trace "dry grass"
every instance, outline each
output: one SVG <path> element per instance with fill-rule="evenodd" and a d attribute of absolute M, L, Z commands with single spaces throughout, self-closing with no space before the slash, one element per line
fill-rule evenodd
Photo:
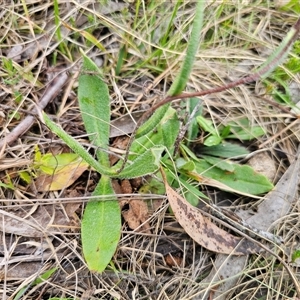
<path fill-rule="evenodd" d="M 15 223 L 10 228 L 25 228 L 30 219 L 43 206 L 54 219 L 53 210 L 67 220 L 62 227 L 45 228 L 35 227 L 42 235 L 34 237 L 16 233 L 4 224 L 4 217 L 0 220 L 2 230 L 0 242 L 1 260 L 0 293 L 3 299 L 13 299 L 24 286 L 20 299 L 122 299 L 297 299 L 293 284 L 285 270 L 275 258 L 267 255 L 251 256 L 236 286 L 216 297 L 211 290 L 206 296 L 202 296 L 209 284 L 201 282 L 214 267 L 215 254 L 200 247 L 184 233 L 168 210 L 168 201 L 161 195 L 136 195 L 146 200 L 151 198 L 153 203 L 164 200 L 152 213 L 149 220 L 150 231 L 146 233 L 131 231 L 124 222 L 120 243 L 111 264 L 103 275 L 89 272 L 82 256 L 80 240 L 80 220 L 84 205 L 97 180 L 97 175 L 87 171 L 70 187 L 61 191 L 49 192 L 38 192 L 20 178 L 20 171 L 31 170 L 36 144 L 44 154 L 48 152 L 58 153 L 68 151 L 67 147 L 55 137 L 38 121 L 12 143 L 1 148 L 0 181 L 6 185 L 0 186 L 1 215 L 16 213 Z M 145 1 L 129 3 L 107 1 L 106 10 L 100 5 L 69 1 L 59 3 L 59 13 L 55 13 L 52 1 L 6 1 L 0 12 L 1 61 L 0 66 L 0 108 L 1 140 L 19 124 L 32 110 L 43 94 L 44 89 L 58 73 L 68 69 L 72 78 L 45 109 L 48 114 L 56 116 L 56 120 L 70 134 L 76 137 L 83 143 L 87 142 L 76 98 L 77 78 L 80 68 L 79 46 L 102 66 L 110 89 L 112 104 L 112 119 L 137 110 L 145 109 L 165 93 L 178 71 L 189 34 L 195 3 L 187 1 L 180 5 L 168 36 L 163 37 L 175 4 L 171 2 Z M 206 9 L 202 44 L 186 91 L 201 90 L 217 86 L 246 75 L 256 66 L 263 62 L 265 58 L 279 43 L 296 20 L 296 13 L 284 11 L 274 6 L 273 1 L 251 1 L 245 4 L 238 0 L 211 2 Z M 204 114 L 218 126 L 245 116 L 254 124 L 258 124 L 266 130 L 266 135 L 248 145 L 252 149 L 269 149 L 278 170 L 277 179 L 282 175 L 292 158 L 299 143 L 299 125 L 297 119 L 287 126 L 286 118 L 290 117 L 288 105 L 277 103 L 261 81 L 221 93 L 204 97 Z M 277 228 L 291 252 L 299 248 L 299 205 L 296 198 L 292 211 L 279 222 Z M 49 280 L 36 284 L 35 278 L 54 268 L 58 268 Z M 294 82 L 299 96 L 300 78 L 291 74 L 292 79 L 287 84 Z M 96 46 L 88 37 L 89 32 L 100 42 Z M 299 277 L 299 266 L 291 267 L 292 271 Z M 150 81 L 151 89 L 146 96 L 146 86 Z M 59 27 L 55 26 L 58 17 Z"/>

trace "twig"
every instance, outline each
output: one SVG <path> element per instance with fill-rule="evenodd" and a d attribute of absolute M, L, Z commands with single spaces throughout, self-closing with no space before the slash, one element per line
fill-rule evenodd
<path fill-rule="evenodd" d="M 36 104 L 39 109 L 43 110 L 46 106 L 59 92 L 68 80 L 68 76 L 66 72 L 62 72 L 53 79 L 48 86 L 44 92 L 43 97 L 42 95 L 40 102 Z M 27 115 L 24 120 L 23 120 L 8 134 L 0 141 L 0 149 L 14 142 L 17 138 L 23 134 L 28 131 L 35 121 L 35 117 L 38 112 L 37 108 L 34 108 L 31 113 L 31 115 Z"/>

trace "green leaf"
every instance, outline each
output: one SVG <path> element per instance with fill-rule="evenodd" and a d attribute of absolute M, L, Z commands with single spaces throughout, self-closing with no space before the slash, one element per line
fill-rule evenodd
<path fill-rule="evenodd" d="M 83 253 L 88 266 L 91 271 L 102 272 L 109 263 L 116 250 L 120 236 L 121 224 L 121 218 L 120 207 L 111 185 L 111 179 L 103 174 L 95 190 L 92 195 L 94 196 L 109 195 L 109 201 L 101 201 L 101 198 L 88 202 L 84 212 L 81 228 L 82 243 Z"/>
<path fill-rule="evenodd" d="M 156 110 L 152 116 L 143 124 L 140 126 L 136 133 L 135 137 L 136 139 L 141 137 L 147 134 L 155 128 L 163 118 L 170 106 L 170 104 L 166 104 Z"/>
<path fill-rule="evenodd" d="M 196 119 L 200 127 L 206 132 L 210 133 L 210 134 L 218 136 L 219 134 L 219 133 L 215 128 L 212 121 L 207 119 L 202 116 L 197 116 L 197 118 Z"/>
<path fill-rule="evenodd" d="M 180 169 L 182 170 L 189 171 L 193 171 L 195 168 L 194 162 L 191 160 L 186 161 L 186 160 L 181 157 L 180 156 L 177 160 L 176 158 L 176 166 L 180 171 Z"/>
<path fill-rule="evenodd" d="M 19 175 L 22 180 L 28 184 L 30 184 L 32 180 L 32 177 L 29 172 L 25 171 L 22 171 L 18 172 Z"/>
<path fill-rule="evenodd" d="M 197 137 L 199 130 L 199 126 L 198 128 L 196 117 L 200 115 L 201 115 L 202 111 L 202 107 L 201 107 L 192 120 L 188 128 L 187 135 L 187 140 L 190 141 L 195 140 Z M 200 100 L 197 98 L 196 97 L 188 99 L 187 103 L 188 111 L 188 115 L 190 115 L 199 102 Z"/>
<path fill-rule="evenodd" d="M 125 167 L 123 171 L 115 176 L 114 177 L 122 178 L 122 179 L 126 178 L 126 179 L 138 177 L 147 175 L 153 173 L 157 171 L 160 165 L 160 161 L 162 152 L 165 150 L 165 146 L 157 146 L 149 149 L 141 155 L 136 158 L 133 162 L 133 163 Z"/>
<path fill-rule="evenodd" d="M 168 92 L 168 95 L 173 96 L 181 93 L 184 89 L 189 78 L 198 49 L 200 42 L 200 38 L 202 29 L 205 1 L 198 1 L 194 18 L 192 31 L 191 33 L 185 58 L 183 62 L 179 73 L 174 80 Z M 163 117 L 165 113 L 169 108 L 170 104 L 166 104 L 157 110 L 150 119 L 145 122 L 138 130 L 136 134 L 137 138 L 142 136 L 146 134 L 156 127 L 156 126 L 160 121 Z"/>
<path fill-rule="evenodd" d="M 170 152 L 173 147 L 176 140 L 177 139 L 180 128 L 180 124 L 176 111 L 172 108 L 168 108 L 170 109 L 166 112 L 165 116 L 159 125 L 157 129 L 159 132 L 161 129 L 163 140 L 163 144 Z"/>
<path fill-rule="evenodd" d="M 222 141 L 224 139 L 220 136 L 216 135 L 212 135 L 205 139 L 205 140 L 203 144 L 208 147 L 219 145 Z"/>
<path fill-rule="evenodd" d="M 202 30 L 203 19 L 204 13 L 205 1 L 198 1 L 197 4 L 193 24 L 191 35 L 189 41 L 185 59 L 184 60 L 179 73 L 174 80 L 167 94 L 172 96 L 180 94 L 184 89 L 189 78 L 198 49 L 200 42 L 200 38 Z"/>
<path fill-rule="evenodd" d="M 130 154 L 128 158 L 129 161 L 133 161 L 146 151 L 151 148 L 158 145 L 162 145 L 169 149 L 172 148 L 177 137 L 179 131 L 180 123 L 178 119 L 176 111 L 172 108 L 170 106 L 168 110 L 165 114 L 163 118 L 159 124 L 156 124 L 157 128 L 138 138 L 134 140 L 134 141 L 130 148 Z M 122 163 L 120 161 L 116 167 Z"/>
<path fill-rule="evenodd" d="M 221 130 L 221 134 L 220 134 L 224 140 L 230 133 L 231 127 L 228 125 L 226 126 Z"/>
<path fill-rule="evenodd" d="M 297 261 L 296 260 L 300 258 L 300 250 L 295 250 L 292 254 L 292 261 L 293 263 Z"/>
<path fill-rule="evenodd" d="M 257 138 L 265 134 L 265 133 L 264 129 L 258 126 L 255 126 L 248 129 L 242 129 L 238 131 L 233 134 L 228 135 L 228 138 L 236 138 L 242 140 L 251 140 L 255 138 Z"/>
<path fill-rule="evenodd" d="M 233 138 L 243 140 L 251 140 L 260 136 L 264 135 L 265 133 L 264 129 L 259 126 L 253 126 L 247 118 L 244 118 L 233 122 L 229 122 L 229 123 L 231 134 L 226 137 L 231 138 Z"/>
<path fill-rule="evenodd" d="M 225 161 L 224 159 L 216 158 L 218 157 L 206 156 L 202 156 L 204 160 L 215 167 L 219 168 L 224 171 L 233 172 L 234 172 L 236 164 L 234 164 L 231 162 Z"/>
<path fill-rule="evenodd" d="M 38 161 L 34 161 L 34 168 L 35 168 L 42 171 L 42 172 L 46 174 L 53 175 L 53 173 L 58 172 L 62 169 L 74 165 L 78 166 L 82 161 L 81 157 L 78 154 L 74 153 L 63 153 L 55 155 L 54 156 L 51 152 L 41 156 L 40 160 Z"/>
<path fill-rule="evenodd" d="M 242 165 L 234 164 L 234 171 L 232 172 L 225 171 L 217 167 L 213 166 L 204 160 L 200 160 L 195 162 L 196 172 L 202 176 L 214 179 L 238 191 L 245 193 L 256 195 L 270 191 L 273 187 L 273 185 L 265 176 L 254 171 L 250 166 L 246 165 Z"/>
<path fill-rule="evenodd" d="M 299 19 L 296 24 L 288 31 L 284 38 L 279 45 L 272 53 L 264 63 L 259 67 L 255 73 L 260 74 L 261 79 L 265 79 L 275 68 L 283 62 L 289 53 L 293 45 L 293 43 L 297 38 L 298 33 L 299 29 Z"/>
<path fill-rule="evenodd" d="M 209 198 L 204 194 L 196 187 L 187 182 L 190 181 L 190 176 L 183 173 L 182 173 L 178 176 L 177 172 L 177 168 L 175 171 L 174 166 L 172 162 L 171 164 L 169 159 L 165 164 L 165 166 L 164 171 L 168 179 L 168 182 L 172 183 L 172 187 L 178 188 L 180 186 L 184 187 L 187 191 L 191 192 L 195 197 L 209 200 Z M 158 177 L 160 177 L 159 174 Z"/>
<path fill-rule="evenodd" d="M 180 145 L 180 149 L 183 154 L 185 157 L 188 156 L 193 159 L 196 160 L 198 160 L 198 158 L 193 151 L 188 148 L 187 146 L 182 143 Z"/>
<path fill-rule="evenodd" d="M 203 154 L 226 158 L 233 158 L 247 155 L 249 152 L 245 147 L 238 145 L 230 143 L 222 142 L 224 143 L 214 146 L 201 148 L 201 152 L 200 155 Z"/>
<path fill-rule="evenodd" d="M 110 100 L 108 88 L 102 77 L 100 70 L 98 68 L 88 57 L 84 56 L 83 67 L 83 73 L 79 78 L 78 97 L 79 105 L 85 128 L 89 136 L 91 143 L 102 148 L 97 151 L 98 162 L 105 166 L 109 166 L 109 160 L 107 151 L 108 147 L 110 128 Z"/>

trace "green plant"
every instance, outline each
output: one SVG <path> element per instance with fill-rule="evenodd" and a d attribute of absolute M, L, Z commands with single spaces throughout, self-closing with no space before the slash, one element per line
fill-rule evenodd
<path fill-rule="evenodd" d="M 179 129 L 179 122 L 175 111 L 167 104 L 154 113 L 153 117 L 140 127 L 136 135 L 136 139 L 130 146 L 130 155 L 122 162 L 113 167 L 109 167 L 108 148 L 110 117 L 110 100 L 107 86 L 103 81 L 101 72 L 90 59 L 84 56 L 83 73 L 80 77 L 78 93 L 81 113 L 87 132 L 91 134 L 90 140 L 99 149 L 96 154 L 97 160 L 92 157 L 77 141 L 67 134 L 44 114 L 42 118 L 47 126 L 67 143 L 70 148 L 102 175 L 100 180 L 92 196 L 110 195 L 110 201 L 92 201 L 87 204 L 83 217 L 81 229 L 82 237 L 83 252 L 88 265 L 91 270 L 100 272 L 105 269 L 116 249 L 120 234 L 121 222 L 120 209 L 111 184 L 111 178 L 131 178 L 138 177 L 153 173 L 159 169 L 161 155 L 166 148 L 170 149 L 175 142 Z M 188 79 L 198 47 L 203 17 L 203 3 L 199 2 L 197 9 L 190 43 L 187 52 L 185 60 L 178 78 L 171 87 L 168 95 L 174 95 L 182 92 Z"/>
<path fill-rule="evenodd" d="M 211 157 L 197 158 L 190 149 L 182 144 L 180 149 L 184 158 L 172 157 L 175 142 L 179 133 L 179 121 L 175 110 L 170 107 L 170 102 L 177 99 L 184 99 L 222 91 L 241 84 L 253 81 L 266 76 L 284 59 L 299 30 L 300 24 L 300 19 L 283 42 L 270 58 L 252 75 L 224 86 L 206 91 L 186 94 L 181 94 L 187 83 L 199 45 L 199 34 L 202 28 L 203 6 L 203 1 L 198 1 L 192 32 L 185 59 L 181 69 L 170 89 L 167 97 L 143 115 L 139 121 L 130 141 L 125 157 L 113 167 L 109 166 L 108 152 L 110 113 L 110 102 L 108 88 L 104 81 L 101 72 L 89 58 L 84 55 L 84 61 L 82 74 L 79 79 L 79 86 L 78 93 L 80 108 L 85 127 L 91 141 L 97 148 L 96 154 L 97 160 L 93 157 L 73 138 L 66 133 L 45 114 L 40 117 L 50 129 L 66 142 L 68 146 L 86 162 L 101 174 L 101 178 L 93 193 L 95 199 L 87 204 L 83 217 L 81 229 L 83 252 L 89 268 L 94 271 L 102 272 L 108 264 L 116 249 L 120 235 L 121 222 L 119 205 L 111 184 L 111 178 L 132 178 L 154 173 L 163 165 L 167 177 L 175 186 L 178 181 L 185 187 L 187 191 L 193 190 L 197 196 L 204 196 L 190 184 L 188 180 L 193 179 L 201 183 L 216 186 L 223 189 L 244 194 L 257 194 L 265 192 L 271 189 L 272 185 L 264 176 L 257 174 L 248 166 L 242 166 Z M 222 137 L 213 147 L 219 147 L 223 139 L 229 136 L 234 127 L 242 128 L 230 123 L 227 128 L 222 129 L 221 134 L 210 126 L 205 129 L 214 136 Z M 227 157 L 236 156 L 231 153 L 239 150 L 244 153 L 242 148 L 233 148 L 229 146 L 223 148 L 215 148 L 216 156 Z M 100 201 L 103 195 L 108 196 L 108 201 Z M 241 180 L 239 185 L 236 185 L 237 180 Z M 149 120 L 145 121 L 153 113 Z"/>
<path fill-rule="evenodd" d="M 264 130 L 259 126 L 252 126 L 247 118 L 242 119 L 230 122 L 225 126 L 221 126 L 218 128 L 216 128 L 211 120 L 207 119 L 202 116 L 197 116 L 196 119 L 199 125 L 204 131 L 208 133 L 208 135 L 205 139 L 203 143 L 206 146 L 213 146 L 218 145 L 223 142 L 226 138 L 231 139 L 238 139 L 243 141 L 247 140 L 251 140 L 265 134 Z"/>

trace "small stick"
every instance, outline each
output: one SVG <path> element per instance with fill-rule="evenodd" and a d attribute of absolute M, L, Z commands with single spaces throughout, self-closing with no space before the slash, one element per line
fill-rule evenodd
<path fill-rule="evenodd" d="M 231 211 L 224 209 L 212 204 L 210 204 L 211 210 L 211 214 L 224 221 L 227 222 L 239 230 L 247 234 L 253 238 L 255 238 L 260 237 L 273 242 L 279 245 L 283 244 L 283 239 L 280 237 L 273 234 L 272 233 L 261 230 L 247 223 L 241 218 L 235 214 Z"/>
<path fill-rule="evenodd" d="M 41 98 L 40 102 L 36 104 L 38 108 L 34 108 L 31 113 L 31 115 L 26 116 L 24 120 L 23 120 L 6 136 L 0 142 L 0 149 L 12 143 L 20 136 L 29 130 L 30 127 L 34 124 L 36 116 L 38 112 L 38 109 L 43 110 L 46 106 L 58 93 L 68 80 L 68 76 L 66 72 L 62 72 L 53 79 L 48 86 L 44 92 L 43 96 Z"/>

